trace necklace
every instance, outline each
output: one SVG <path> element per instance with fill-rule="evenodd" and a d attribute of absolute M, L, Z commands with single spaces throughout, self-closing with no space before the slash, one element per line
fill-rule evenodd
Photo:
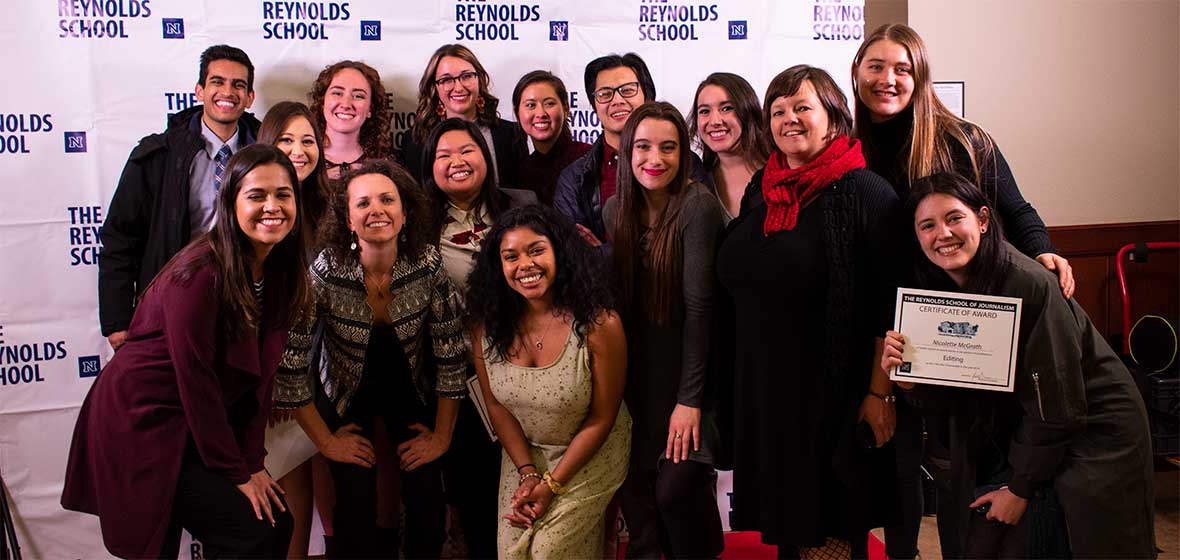
<path fill-rule="evenodd" d="M 546 337 L 554 322 L 555 322 L 552 316 L 542 335 L 540 339 L 538 339 L 533 343 L 537 350 L 543 350 L 543 344 Z"/>
<path fill-rule="evenodd" d="M 376 297 L 380 298 L 384 298 L 386 294 L 384 286 L 388 285 L 391 274 L 384 275 L 384 280 L 377 275 L 371 275 L 365 274 L 363 278 L 367 291 Z"/>

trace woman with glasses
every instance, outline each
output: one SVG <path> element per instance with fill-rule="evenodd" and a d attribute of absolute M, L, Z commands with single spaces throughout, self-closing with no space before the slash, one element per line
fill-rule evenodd
<path fill-rule="evenodd" d="M 517 165 L 528 153 L 524 135 L 509 121 L 500 118 L 497 108 L 500 100 L 490 93 L 490 77 L 472 51 L 461 44 L 448 44 L 441 47 L 432 55 L 419 83 L 419 103 L 414 127 L 403 143 L 403 158 L 406 166 L 421 184 L 429 173 L 432 162 L 422 162 L 423 146 L 427 137 L 437 124 L 446 119 L 457 118 L 477 124 L 492 153 L 494 163 L 490 176 L 497 187 L 512 187 L 517 185 Z"/>
<path fill-rule="evenodd" d="M 328 178 L 334 180 L 364 159 L 384 158 L 392 156 L 394 150 L 391 126 L 392 114 L 379 73 L 374 68 L 362 62 L 345 60 L 328 66 L 319 74 L 309 95 L 311 99 L 311 110 L 316 119 L 317 128 L 324 131 L 323 157 Z"/>

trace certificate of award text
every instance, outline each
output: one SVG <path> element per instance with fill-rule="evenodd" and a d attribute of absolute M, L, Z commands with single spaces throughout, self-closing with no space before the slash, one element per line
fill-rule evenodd
<path fill-rule="evenodd" d="M 1020 321 L 1021 299 L 1015 298 L 898 288 L 894 328 L 905 337 L 902 365 L 890 372 L 890 380 L 1007 392 L 1013 392 Z"/>

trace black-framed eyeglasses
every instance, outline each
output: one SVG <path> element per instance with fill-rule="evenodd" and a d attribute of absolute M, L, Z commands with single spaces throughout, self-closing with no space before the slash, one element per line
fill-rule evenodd
<path fill-rule="evenodd" d="M 439 87 L 446 88 L 452 87 L 456 80 L 457 80 L 464 85 L 469 86 L 475 83 L 479 74 L 473 71 L 465 71 L 456 76 L 444 76 L 435 80 L 435 84 Z"/>
<path fill-rule="evenodd" d="M 622 84 L 616 87 L 603 87 L 593 91 L 594 100 L 599 103 L 607 103 L 611 101 L 617 92 L 622 98 L 631 98 L 637 95 L 640 91 L 639 81 Z"/>

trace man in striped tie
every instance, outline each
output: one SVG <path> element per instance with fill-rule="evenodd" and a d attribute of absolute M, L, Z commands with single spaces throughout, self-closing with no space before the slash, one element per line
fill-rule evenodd
<path fill-rule="evenodd" d="M 109 207 L 101 235 L 103 245 L 99 254 L 99 310 L 102 333 L 116 350 L 125 339 L 137 296 L 169 259 L 192 239 L 206 232 L 213 222 L 216 195 L 223 179 L 227 179 L 227 162 L 234 152 L 254 142 L 260 122 L 246 111 L 254 101 L 254 67 L 246 53 L 229 45 L 215 45 L 202 52 L 195 94 L 201 103 L 170 116 L 165 132 L 147 136 L 132 150 Z"/>

